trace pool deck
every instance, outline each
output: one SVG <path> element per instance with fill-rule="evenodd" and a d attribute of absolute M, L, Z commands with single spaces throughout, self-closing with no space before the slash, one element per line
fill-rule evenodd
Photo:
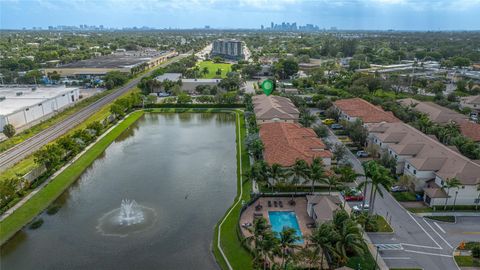
<path fill-rule="evenodd" d="M 306 236 L 311 235 L 312 230 L 306 226 L 309 224 L 314 223 L 314 221 L 307 213 L 307 201 L 305 197 L 295 197 L 295 205 L 293 206 L 289 204 L 291 197 L 261 197 L 253 204 L 248 207 L 242 214 L 240 218 L 240 224 L 250 223 L 253 224 L 254 214 L 262 214 L 265 219 L 270 223 L 268 212 L 271 211 L 295 211 L 297 219 L 303 239 L 303 244 L 299 244 L 304 247 L 307 243 Z M 247 229 L 241 226 L 241 230 L 244 236 L 248 237 L 252 235 Z M 283 207 L 274 207 L 274 201 L 282 201 Z M 263 206 L 258 212 L 255 208 L 259 204 Z M 268 201 L 271 201 L 272 205 L 271 207 L 268 207 Z"/>

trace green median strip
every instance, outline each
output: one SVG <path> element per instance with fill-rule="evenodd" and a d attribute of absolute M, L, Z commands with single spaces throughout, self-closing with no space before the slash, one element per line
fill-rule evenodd
<path fill-rule="evenodd" d="M 126 129 L 143 115 L 144 111 L 136 111 L 131 114 L 97 142 L 79 158 L 57 176 L 48 184 L 8 217 L 0 223 L 0 244 L 3 244 L 19 230 L 34 218 L 57 198 L 73 183 L 80 177 L 84 170 L 92 164 L 101 153 Z"/>

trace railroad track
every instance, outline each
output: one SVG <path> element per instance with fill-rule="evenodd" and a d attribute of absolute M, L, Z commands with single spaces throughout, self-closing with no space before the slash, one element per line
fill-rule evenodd
<path fill-rule="evenodd" d="M 1 153 L 0 154 L 0 172 L 1 172 L 20 161 L 26 157 L 32 154 L 43 146 L 65 134 L 71 129 L 87 119 L 102 107 L 110 103 L 137 85 L 142 78 L 151 74 L 153 70 L 140 77 L 134 79 L 130 81 L 125 85 L 104 97 L 82 109 L 78 112 L 42 131 L 24 141 Z M 175 62 L 185 57 L 187 54 L 178 56 L 173 60 L 164 64 L 158 66 L 160 67 L 165 66 Z"/>

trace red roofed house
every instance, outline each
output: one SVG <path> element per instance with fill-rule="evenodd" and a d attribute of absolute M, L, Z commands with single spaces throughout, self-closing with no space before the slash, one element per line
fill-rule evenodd
<path fill-rule="evenodd" d="M 332 153 L 326 149 L 325 145 L 312 129 L 303 127 L 296 123 L 274 122 L 272 123 L 265 123 L 260 125 L 260 137 L 264 145 L 264 160 L 270 165 L 277 163 L 285 167 L 292 167 L 297 159 L 302 159 L 310 164 L 315 156 L 323 159 L 324 165 L 329 166 L 331 165 L 331 161 Z"/>
<path fill-rule="evenodd" d="M 364 124 L 386 122 L 390 123 L 397 122 L 402 122 L 394 116 L 392 112 L 388 112 L 383 110 L 380 106 L 376 106 L 370 103 L 363 99 L 359 98 L 352 98 L 348 99 L 338 100 L 334 102 L 334 106 L 340 113 L 340 118 L 352 122 L 356 121 L 356 119 L 362 120 Z"/>

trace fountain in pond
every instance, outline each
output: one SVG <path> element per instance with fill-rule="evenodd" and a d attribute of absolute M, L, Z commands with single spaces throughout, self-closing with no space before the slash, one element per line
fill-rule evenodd
<path fill-rule="evenodd" d="M 131 225 L 138 224 L 144 221 L 144 215 L 142 209 L 138 207 L 138 205 L 135 200 L 133 200 L 123 199 L 121 203 L 120 212 L 118 217 L 118 221 L 120 225 L 124 225 L 129 226 Z"/>
<path fill-rule="evenodd" d="M 119 236 L 124 237 L 129 235 L 127 234 L 143 231 L 151 227 L 156 220 L 156 213 L 154 209 L 137 204 L 136 200 L 123 199 L 121 202 L 120 208 L 115 209 L 105 214 L 99 219 L 99 223 L 96 229 L 103 234 L 109 236 Z"/>

